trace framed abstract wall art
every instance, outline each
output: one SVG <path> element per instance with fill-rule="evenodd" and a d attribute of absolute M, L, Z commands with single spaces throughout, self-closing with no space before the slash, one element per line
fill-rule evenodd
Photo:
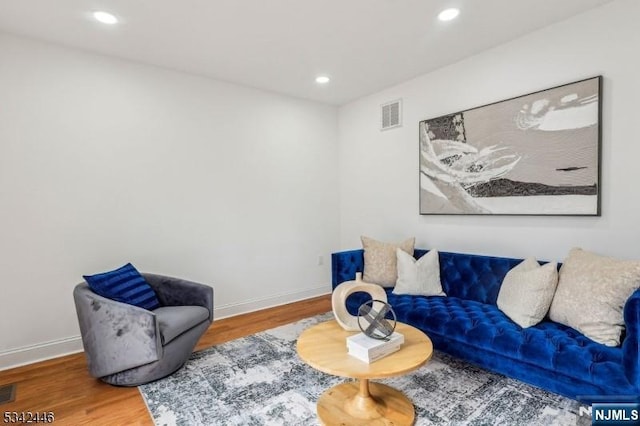
<path fill-rule="evenodd" d="M 601 77 L 591 78 L 456 113 L 421 121 L 419 125 L 419 168 L 420 214 L 527 215 L 600 215 Z"/>

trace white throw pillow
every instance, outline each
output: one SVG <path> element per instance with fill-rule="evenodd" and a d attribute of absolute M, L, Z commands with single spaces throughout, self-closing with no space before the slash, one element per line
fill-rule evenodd
<path fill-rule="evenodd" d="M 625 302 L 640 285 L 640 261 L 620 260 L 595 254 L 575 247 L 570 252 L 560 270 L 558 287 L 551 306 L 549 314 L 552 320 L 576 329 L 592 340 L 608 346 L 619 346 L 622 330 L 624 326 L 623 309 Z"/>
<path fill-rule="evenodd" d="M 431 250 L 427 253 L 417 260 L 399 248 L 396 251 L 398 271 L 398 276 L 393 294 L 419 295 L 430 296 L 446 296 L 442 289 L 440 278 L 439 256 L 437 250 Z"/>
<path fill-rule="evenodd" d="M 534 258 L 527 258 L 509 271 L 506 275 L 501 286 L 497 301 L 498 308 L 517 324 L 524 328 L 533 326 L 542 321 L 548 312 L 554 296 L 558 282 L 557 263 L 553 262 L 541 266 Z"/>
<path fill-rule="evenodd" d="M 380 242 L 362 235 L 361 239 L 364 250 L 364 264 L 363 281 L 365 282 L 378 284 L 384 287 L 392 287 L 395 285 L 397 278 L 396 248 L 400 248 L 407 253 L 412 256 L 414 251 L 415 238 L 411 238 L 397 244 Z"/>

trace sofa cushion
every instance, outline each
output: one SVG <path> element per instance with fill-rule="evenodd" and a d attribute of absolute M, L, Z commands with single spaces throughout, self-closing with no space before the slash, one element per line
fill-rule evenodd
<path fill-rule="evenodd" d="M 363 281 L 365 282 L 378 284 L 384 287 L 393 287 L 397 279 L 397 271 L 396 250 L 398 247 L 413 257 L 414 251 L 415 238 L 411 238 L 400 243 L 385 243 L 363 236 L 361 238 L 364 251 L 364 262 Z"/>
<path fill-rule="evenodd" d="M 602 391 L 606 389 L 629 389 L 630 385 L 621 367 L 623 350 L 596 343 L 571 327 L 549 321 L 544 321 L 534 326 L 524 329 L 517 325 L 495 306 L 454 297 L 434 297 L 395 295 L 387 288 L 388 301 L 392 306 L 399 321 L 419 328 L 431 338 L 435 348 L 475 362 L 487 368 L 500 360 L 493 370 L 500 372 L 508 368 L 510 375 L 526 377 L 528 366 L 557 375 L 566 376 L 565 381 L 573 383 L 589 383 Z M 367 295 L 358 293 L 350 295 L 352 299 L 347 301 L 349 312 L 357 312 L 357 307 L 367 299 Z M 573 399 L 576 394 L 563 393 Z"/>
<path fill-rule="evenodd" d="M 533 258 L 528 258 L 509 271 L 505 277 L 500 290 L 497 301 L 498 308 L 517 324 L 525 328 L 535 325 L 542 321 L 548 312 L 556 289 L 558 280 L 557 263 L 548 263 L 542 266 Z"/>
<path fill-rule="evenodd" d="M 417 260 L 399 248 L 396 249 L 398 272 L 398 278 L 393 293 L 398 294 L 434 296 L 447 296 L 442 290 L 440 279 L 439 254 L 437 250 L 432 250 Z"/>
<path fill-rule="evenodd" d="M 558 287 L 550 309 L 549 316 L 554 321 L 577 329 L 595 341 L 610 346 L 618 346 L 624 325 L 623 308 L 626 301 L 640 285 L 640 261 L 619 260 L 599 255 L 575 247 L 570 252 L 560 271 Z"/>
<path fill-rule="evenodd" d="M 133 305 L 149 310 L 157 309 L 160 305 L 156 295 L 144 278 L 131 263 L 129 263 L 115 270 L 92 275 L 84 275 L 83 277 L 89 285 L 90 289 L 99 295 L 116 301 Z"/>
<path fill-rule="evenodd" d="M 209 310 L 200 306 L 167 306 L 155 309 L 153 312 L 156 316 L 160 331 L 162 344 L 164 345 L 170 342 L 178 336 L 209 318 Z"/>
<path fill-rule="evenodd" d="M 548 369 L 577 380 L 598 377 L 612 385 L 628 386 L 628 382 L 619 366 L 622 361 L 622 349 L 608 347 L 590 340 L 574 329 L 551 321 L 544 321 L 535 326 L 523 329 L 513 322 L 495 306 L 452 297 L 397 296 L 390 293 L 388 298 L 396 313 L 398 320 L 419 328 L 432 338 L 436 349 L 442 349 L 441 342 L 454 342 L 458 345 L 466 345 L 470 351 L 495 354 L 525 363 L 522 368 L 529 364 Z"/>

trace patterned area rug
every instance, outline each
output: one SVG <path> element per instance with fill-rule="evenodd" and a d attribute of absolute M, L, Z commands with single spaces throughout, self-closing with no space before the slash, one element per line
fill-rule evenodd
<path fill-rule="evenodd" d="M 345 380 L 316 371 L 300 361 L 295 350 L 296 339 L 304 329 L 316 323 L 331 319 L 332 315 L 328 313 L 226 343 L 193 354 L 185 366 L 170 377 L 139 387 L 156 425 L 317 425 L 315 406 L 318 398 L 326 389 Z M 416 411 L 416 425 L 591 425 L 590 418 L 580 417 L 578 402 L 532 387 L 518 381 L 480 369 L 441 353 L 435 353 L 431 361 L 425 366 L 411 374 L 381 381 L 404 392 L 414 403 Z"/>

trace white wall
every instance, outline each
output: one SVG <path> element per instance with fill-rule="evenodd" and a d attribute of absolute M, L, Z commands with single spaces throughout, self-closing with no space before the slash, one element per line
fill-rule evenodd
<path fill-rule="evenodd" d="M 70 291 L 83 275 L 113 268 L 131 260 L 139 269 L 210 283 L 215 288 L 217 317 L 329 292 L 329 253 L 335 249 L 360 247 L 360 234 L 393 241 L 415 235 L 419 247 L 498 255 L 562 259 L 572 245 L 615 256 L 640 259 L 640 200 L 634 187 L 640 179 L 640 145 L 636 140 L 636 105 L 640 87 L 638 54 L 640 2 L 620 0 L 345 106 L 340 109 L 161 69 L 0 34 L 0 368 L 79 349 L 77 321 Z M 602 217 L 424 216 L 418 215 L 418 121 L 601 74 L 604 78 Z M 386 132 L 379 132 L 379 104 L 403 97 L 404 127 Z"/>
<path fill-rule="evenodd" d="M 182 277 L 212 285 L 215 289 L 216 318 L 330 292 L 330 253 L 339 242 L 337 108 L 175 72 L 0 34 L 0 368 L 80 349 L 72 290 L 83 275 L 108 270 L 130 261 L 141 270 Z M 324 256 L 324 265 L 318 266 L 319 255 Z"/>
<path fill-rule="evenodd" d="M 571 247 L 578 246 L 612 256 L 640 259 L 640 201 L 637 186 L 640 181 L 640 144 L 637 136 L 640 57 L 637 53 L 640 35 L 637 19 L 640 14 L 640 2 L 633 0 L 619 0 L 444 68 L 341 107 L 339 112 L 341 193 L 341 245 L 343 249 L 359 247 L 361 234 L 384 240 L 393 241 L 416 235 L 418 247 L 463 252 L 521 257 L 532 255 L 545 259 L 562 260 Z M 602 217 L 461 216 L 419 216 L 418 169 L 418 125 L 419 121 L 602 74 L 604 78 L 602 154 Z M 404 110 L 403 128 L 379 132 L 379 104 L 402 97 Z"/>

